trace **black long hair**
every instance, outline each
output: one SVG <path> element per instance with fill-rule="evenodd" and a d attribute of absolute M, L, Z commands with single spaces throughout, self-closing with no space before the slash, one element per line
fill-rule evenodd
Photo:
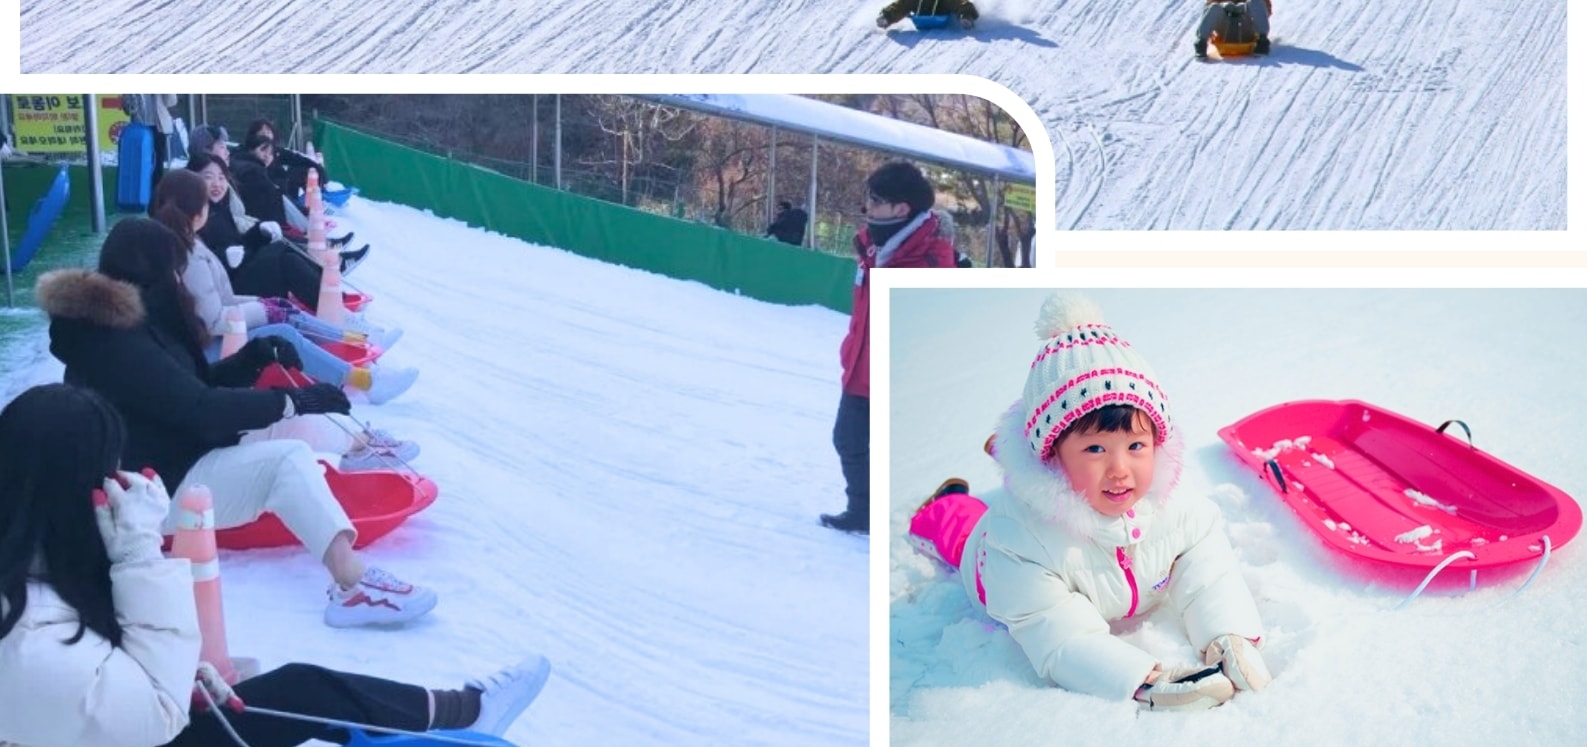
<path fill-rule="evenodd" d="M 0 412 L 0 497 L 0 608 L 0 639 L 9 634 L 21 617 L 26 604 L 26 582 L 36 574 L 77 611 L 81 625 L 66 644 L 76 644 L 89 629 L 119 647 L 122 636 L 111 598 L 110 562 L 95 519 L 92 494 L 118 466 L 126 436 L 123 422 L 112 406 L 92 391 L 64 384 L 47 384 L 26 390 Z M 35 573 L 35 562 L 42 557 L 42 574 Z"/>
<path fill-rule="evenodd" d="M 195 300 L 177 278 L 186 268 L 190 254 L 182 240 L 162 223 L 153 220 L 133 217 L 121 220 L 113 227 L 101 248 L 98 271 L 108 277 L 129 283 L 139 288 L 150 320 L 163 327 L 182 331 L 201 349 L 208 341 L 211 334 L 195 312 Z M 191 172 L 168 172 L 161 183 L 179 173 L 191 177 L 202 185 L 202 179 Z"/>

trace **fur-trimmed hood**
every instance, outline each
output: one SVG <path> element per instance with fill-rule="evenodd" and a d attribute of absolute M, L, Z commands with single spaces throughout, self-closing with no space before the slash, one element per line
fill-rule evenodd
<path fill-rule="evenodd" d="M 142 323 L 147 315 L 139 289 L 128 282 L 116 280 L 92 270 L 80 269 L 64 269 L 46 272 L 38 280 L 35 288 L 37 300 L 42 310 L 53 319 L 75 320 L 118 329 L 131 329 Z"/>
<path fill-rule="evenodd" d="M 1006 487 L 1026 513 L 1040 521 L 1058 524 L 1074 536 L 1103 544 L 1126 545 L 1138 541 L 1126 532 L 1122 518 L 1109 518 L 1093 510 L 1083 496 L 1074 490 L 1066 474 L 1037 458 L 1024 434 L 1024 401 L 1016 401 L 1000 420 L 992 444 L 995 459 L 1004 470 Z M 1178 428 L 1155 450 L 1153 483 L 1137 504 L 1136 512 L 1145 518 L 1157 513 L 1167 502 L 1180 477 L 1184 445 Z"/>

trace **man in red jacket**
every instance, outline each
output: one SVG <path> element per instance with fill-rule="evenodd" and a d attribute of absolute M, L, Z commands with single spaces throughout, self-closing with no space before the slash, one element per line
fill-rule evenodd
<path fill-rule="evenodd" d="M 858 261 L 850 326 L 840 350 L 843 371 L 842 394 L 832 437 L 847 485 L 847 509 L 839 514 L 821 514 L 821 523 L 827 527 L 857 534 L 869 534 L 869 321 L 870 269 L 882 267 L 956 267 L 955 256 L 951 243 L 938 235 L 938 219 L 931 210 L 935 200 L 935 189 L 918 168 L 907 162 L 891 162 L 877 169 L 867 179 L 866 223 L 853 239 Z"/>

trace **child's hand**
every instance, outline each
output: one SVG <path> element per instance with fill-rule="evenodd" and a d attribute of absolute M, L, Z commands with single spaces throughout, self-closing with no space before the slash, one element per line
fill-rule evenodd
<path fill-rule="evenodd" d="M 1219 666 L 1235 687 L 1241 690 L 1257 691 L 1266 687 L 1273 680 L 1262 657 L 1251 641 L 1238 635 L 1226 634 L 1214 639 L 1204 654 L 1204 660 L 1207 664 Z"/>
<path fill-rule="evenodd" d="M 1233 697 L 1235 690 L 1233 683 L 1215 667 L 1191 667 L 1167 670 L 1160 673 L 1153 684 L 1145 684 L 1136 691 L 1135 698 L 1146 710 L 1169 711 L 1205 710 L 1219 706 Z"/>

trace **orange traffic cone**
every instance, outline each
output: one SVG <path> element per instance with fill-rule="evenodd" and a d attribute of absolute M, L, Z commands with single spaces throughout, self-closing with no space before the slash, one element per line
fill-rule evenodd
<path fill-rule="evenodd" d="M 332 249 L 323 249 L 315 254 L 322 266 L 322 280 L 316 310 L 316 317 L 330 324 L 341 326 L 344 322 L 345 308 L 341 289 L 340 260 L 339 252 Z"/>
<path fill-rule="evenodd" d="M 308 211 L 308 249 L 311 255 L 316 255 L 327 247 L 323 200 L 316 170 L 310 169 L 307 175 L 305 190 L 305 201 Z"/>
<path fill-rule="evenodd" d="M 194 584 L 194 591 L 202 642 L 200 659 L 213 665 L 228 683 L 236 684 L 240 675 L 229 654 L 226 641 L 212 495 L 207 487 L 194 484 L 177 499 L 178 518 L 171 548 L 171 556 L 190 560 Z"/>
<path fill-rule="evenodd" d="M 232 355 L 242 348 L 247 341 L 247 330 L 243 314 L 240 308 L 236 306 L 231 306 L 224 311 L 224 331 L 221 344 L 220 356 L 224 358 Z"/>

